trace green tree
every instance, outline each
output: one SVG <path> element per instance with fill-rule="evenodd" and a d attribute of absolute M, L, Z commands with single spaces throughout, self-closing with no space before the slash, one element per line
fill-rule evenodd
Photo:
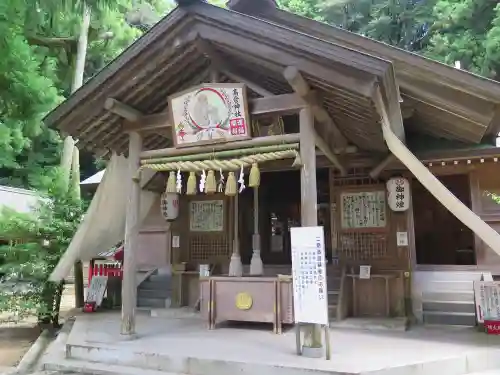
<path fill-rule="evenodd" d="M 47 192 L 41 194 L 38 209 L 32 214 L 22 214 L 5 209 L 0 212 L 0 232 L 9 245 L 0 246 L 0 259 L 4 260 L 0 268 L 0 272 L 3 276 L 2 291 L 0 295 L 0 313 L 9 313 L 9 320 L 18 321 L 33 315 L 38 316 L 38 321 L 40 325 L 58 326 L 60 300 L 64 284 L 49 282 L 48 277 L 54 269 L 70 242 L 78 226 L 83 214 L 82 201 L 74 198 L 72 194 L 65 191 L 60 184 L 52 184 Z M 60 182 L 60 177 L 55 179 Z"/>
<path fill-rule="evenodd" d="M 500 81 L 500 6 L 497 2 L 486 0 L 439 0 L 433 10 L 434 22 L 432 36 L 426 52 L 427 56 L 451 65 L 459 60 L 462 68 Z"/>

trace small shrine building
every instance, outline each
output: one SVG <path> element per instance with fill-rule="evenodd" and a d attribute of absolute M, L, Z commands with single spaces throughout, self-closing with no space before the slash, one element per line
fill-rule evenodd
<path fill-rule="evenodd" d="M 139 266 L 172 266 L 176 282 L 173 304 L 194 306 L 200 301 L 198 265 L 211 264 L 212 275 L 227 275 L 249 287 L 249 276 L 273 279 L 277 275 L 291 275 L 290 227 L 323 225 L 328 263 L 328 292 L 331 318 L 374 316 L 413 318 L 429 323 L 474 324 L 474 310 L 462 314 L 449 311 L 444 294 L 469 274 L 472 281 L 483 273 L 500 274 L 500 208 L 494 194 L 500 194 L 499 151 L 495 143 L 500 127 L 500 84 L 478 76 L 343 30 L 285 12 L 270 0 L 230 0 L 226 10 L 199 1 L 174 10 L 46 118 L 46 123 L 78 139 L 78 146 L 105 157 L 120 153 L 128 157 L 128 176 L 121 184 L 127 190 L 123 309 L 123 332 L 133 331 L 136 296 L 135 272 Z M 180 193 L 178 217 L 167 224 L 161 213 L 161 193 Z M 144 220 L 139 216 L 141 189 L 157 194 Z M 445 283 L 441 294 L 425 297 L 438 282 Z M 370 266 L 368 279 L 359 275 Z M 232 303 L 219 303 L 230 311 Z"/>

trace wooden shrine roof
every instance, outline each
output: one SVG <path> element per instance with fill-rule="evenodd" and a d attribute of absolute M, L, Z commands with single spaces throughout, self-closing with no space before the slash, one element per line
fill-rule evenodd
<path fill-rule="evenodd" d="M 77 138 L 80 145 L 95 151 L 103 150 L 126 151 L 128 138 L 122 127 L 124 119 L 104 108 L 106 98 L 114 98 L 147 115 L 166 111 L 168 95 L 207 81 L 211 64 L 221 73 L 220 82 L 236 82 L 235 75 L 256 84 L 273 94 L 293 93 L 282 72 L 288 66 L 294 66 L 300 71 L 309 84 L 320 96 L 323 105 L 348 141 L 363 150 L 385 152 L 386 148 L 379 123 L 380 118 L 373 99 L 373 92 L 379 87 L 388 108 L 392 108 L 395 132 L 403 134 L 398 89 L 399 85 L 403 101 L 400 105 L 404 116 L 408 111 L 413 118 L 411 130 L 476 144 L 493 129 L 493 119 L 500 97 L 500 85 L 490 81 L 388 46 L 348 32 L 268 7 L 263 14 L 251 15 L 199 3 L 186 8 L 177 8 L 45 118 L 45 122 Z M 170 129 L 165 129 L 163 133 L 150 133 L 145 136 L 144 149 L 152 149 L 170 146 Z M 260 96 L 254 91 L 250 96 Z"/>

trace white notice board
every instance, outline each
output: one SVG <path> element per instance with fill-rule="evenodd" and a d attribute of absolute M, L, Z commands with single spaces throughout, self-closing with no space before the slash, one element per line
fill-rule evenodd
<path fill-rule="evenodd" d="M 484 323 L 484 320 L 500 321 L 500 286 L 497 282 L 491 281 L 474 281 L 474 296 L 476 308 L 476 315 L 478 323 Z"/>
<path fill-rule="evenodd" d="M 291 228 L 291 239 L 292 267 L 294 298 L 294 314 L 296 323 L 310 323 L 327 325 L 329 323 L 328 316 L 327 286 L 326 281 L 325 248 L 323 227 L 297 227 Z"/>

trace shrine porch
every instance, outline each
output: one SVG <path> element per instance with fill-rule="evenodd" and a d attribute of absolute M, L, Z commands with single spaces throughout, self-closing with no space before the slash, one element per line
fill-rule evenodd
<path fill-rule="evenodd" d="M 78 316 L 64 347 L 56 342 L 41 359 L 45 369 L 73 371 L 95 374 L 141 374 L 158 375 L 165 372 L 198 375 L 268 374 L 279 375 L 298 375 L 315 373 L 342 374 L 389 375 L 426 374 L 455 375 L 468 374 L 500 367 L 500 338 L 479 333 L 470 328 L 416 327 L 408 332 L 331 330 L 332 357 L 330 361 L 299 357 L 295 351 L 295 333 L 293 329 L 278 335 L 272 334 L 268 327 L 256 326 L 221 326 L 214 330 L 208 330 L 206 322 L 191 314 L 186 314 L 181 310 L 176 310 L 166 317 L 154 318 L 141 313 L 137 317 L 137 337 L 133 340 L 124 340 L 119 331 L 120 313 L 107 313 Z"/>

